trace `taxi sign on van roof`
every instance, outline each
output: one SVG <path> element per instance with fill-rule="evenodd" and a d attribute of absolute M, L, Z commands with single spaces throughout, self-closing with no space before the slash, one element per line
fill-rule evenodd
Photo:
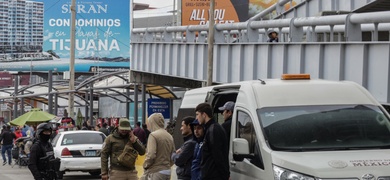
<path fill-rule="evenodd" d="M 309 80 L 310 78 L 310 74 L 282 74 L 281 79 L 284 80 Z"/>

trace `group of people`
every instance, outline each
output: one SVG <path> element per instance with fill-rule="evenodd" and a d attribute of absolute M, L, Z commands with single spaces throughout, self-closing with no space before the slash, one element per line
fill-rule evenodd
<path fill-rule="evenodd" d="M 102 180 L 115 179 L 138 179 L 135 167 L 135 161 L 138 155 L 142 155 L 146 154 L 143 166 L 144 172 L 141 180 L 169 180 L 171 177 L 171 168 L 174 163 L 177 167 L 176 172 L 178 179 L 187 180 L 219 179 L 226 180 L 230 178 L 228 159 L 228 153 L 231 122 L 231 118 L 234 106 L 234 102 L 228 101 L 220 109 L 225 120 L 221 126 L 213 117 L 213 108 L 207 103 L 202 103 L 197 106 L 195 110 L 195 117 L 189 116 L 182 119 L 182 123 L 180 129 L 184 139 L 184 143 L 179 149 L 175 149 L 174 141 L 172 136 L 165 128 L 165 121 L 162 113 L 155 113 L 149 116 L 147 123 L 147 128 L 141 128 L 140 123 L 136 123 L 135 128 L 132 128 L 128 119 L 122 117 L 119 121 L 118 127 L 112 130 L 106 138 L 102 147 L 101 158 L 101 176 Z M 56 166 L 59 166 L 59 161 L 54 158 L 53 148 L 50 142 L 50 138 L 53 133 L 53 129 L 49 123 L 42 123 L 37 126 L 36 131 L 35 139 L 31 149 L 29 160 L 28 167 L 36 180 L 53 179 L 56 175 Z M 1 136 L 3 143 L 2 151 L 6 151 L 16 137 L 15 133 L 10 132 L 10 127 L 6 127 Z M 9 154 L 9 165 L 12 161 Z M 3 152 L 3 158 L 5 161 L 5 156 Z"/>
<path fill-rule="evenodd" d="M 215 179 L 226 180 L 230 178 L 230 174 L 228 161 L 228 157 L 230 133 L 232 115 L 235 102 L 229 101 L 219 108 L 224 118 L 224 122 L 221 126 L 213 117 L 213 111 L 211 105 L 207 103 L 202 103 L 197 106 L 195 110 L 196 118 L 190 116 L 183 118 L 180 130 L 184 138 L 184 144 L 171 156 L 177 167 L 176 171 L 178 179 L 187 180 L 194 180 Z"/>
<path fill-rule="evenodd" d="M 146 148 L 139 137 L 135 135 L 137 129 L 141 124 L 137 124 L 135 129 L 131 128 L 129 120 L 124 118 L 120 119 L 119 122 L 118 128 L 113 131 L 105 140 L 102 150 L 101 157 L 101 174 L 102 180 L 113 179 L 137 179 L 137 172 L 135 169 L 135 159 L 138 155 L 142 155 L 146 154 L 145 160 L 143 165 L 144 171 L 143 179 L 170 179 L 170 169 L 173 164 L 171 159 L 171 155 L 174 150 L 174 144 L 172 135 L 167 132 L 164 128 L 165 124 L 164 118 L 161 113 L 153 113 L 148 119 L 147 129 L 151 131 L 147 139 Z M 130 161 L 133 160 L 131 165 L 122 163 L 120 157 L 124 157 L 128 154 L 136 154 L 132 159 L 132 155 L 128 155 Z"/>
<path fill-rule="evenodd" d="M 28 135 L 22 134 L 21 128 L 16 127 L 13 132 L 10 125 L 4 125 L 0 136 L 0 140 L 2 143 L 2 150 L 3 166 L 7 164 L 12 165 L 12 160 L 11 151 L 13 147 L 16 140 L 21 137 L 28 137 L 32 138 L 29 140 L 30 146 L 26 143 L 23 150 L 28 156 L 28 163 L 27 165 L 31 172 L 35 180 L 42 180 L 55 179 L 56 175 L 56 171 L 52 164 L 54 159 L 54 154 L 52 145 L 49 141 L 53 132 L 51 124 L 47 123 L 41 123 L 32 130 L 27 130 L 27 132 L 30 131 Z M 59 160 L 57 160 L 57 165 L 59 168 Z M 6 152 L 8 157 L 4 156 Z M 20 154 L 23 151 L 19 151 Z"/>
<path fill-rule="evenodd" d="M 12 127 L 9 125 L 3 125 L 2 128 L 0 135 L 0 142 L 2 142 L 2 146 L 1 150 L 3 162 L 3 166 L 7 164 L 7 158 L 8 160 L 8 164 L 11 165 L 12 163 L 12 156 L 11 154 L 14 144 L 16 144 L 16 140 L 23 137 L 32 137 L 35 132 L 35 126 L 26 126 L 26 125 L 22 127 Z M 23 151 L 25 154 L 29 154 L 29 149 L 25 149 L 27 150 Z"/>
<path fill-rule="evenodd" d="M 169 180 L 171 177 L 171 168 L 174 163 L 177 167 L 176 172 L 178 179 L 186 180 L 217 179 L 226 180 L 230 178 L 228 159 L 228 154 L 231 120 L 234 106 L 234 102 L 228 101 L 220 109 L 225 120 L 221 126 L 213 117 L 213 110 L 210 104 L 206 103 L 202 103 L 197 106 L 195 110 L 195 117 L 189 116 L 182 119 L 181 130 L 184 139 L 184 143 L 179 149 L 175 149 L 174 141 L 172 136 L 165 128 L 164 116 L 160 113 L 155 113 L 149 116 L 147 123 L 147 128 L 150 132 L 145 148 L 144 143 L 141 142 L 142 135 L 135 135 L 140 125 L 138 123 L 133 130 L 131 127 L 128 119 L 120 119 L 118 127 L 107 137 L 103 145 L 101 156 L 101 174 L 102 180 L 115 179 L 122 179 L 124 180 L 137 179 L 137 172 L 135 168 L 135 158 L 139 155 L 145 155 L 145 160 L 143 165 L 144 173 L 141 178 L 143 180 Z M 129 165 L 122 162 L 121 157 L 125 157 L 126 153 L 132 163 Z"/>

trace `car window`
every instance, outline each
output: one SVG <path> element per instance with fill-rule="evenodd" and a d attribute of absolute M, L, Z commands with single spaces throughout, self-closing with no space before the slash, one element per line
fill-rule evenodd
<path fill-rule="evenodd" d="M 61 145 L 69 145 L 86 144 L 101 144 L 103 143 L 105 138 L 104 134 L 96 133 L 75 133 L 73 134 L 65 134 L 61 142 Z"/>
<path fill-rule="evenodd" d="M 262 169 L 264 169 L 264 164 L 262 158 L 258 141 L 252 119 L 251 118 L 248 114 L 242 111 L 237 111 L 237 125 L 238 123 L 236 137 L 239 138 L 243 138 L 247 140 L 249 144 L 249 147 L 250 153 L 254 155 L 253 157 L 249 159 L 250 163 L 251 163 L 258 167 Z"/>

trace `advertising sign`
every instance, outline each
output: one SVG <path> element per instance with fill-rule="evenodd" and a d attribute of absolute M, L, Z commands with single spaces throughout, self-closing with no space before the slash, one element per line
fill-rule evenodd
<path fill-rule="evenodd" d="M 0 70 L 5 69 L 9 71 L 43 71 L 47 70 L 68 71 L 69 67 L 71 33 L 71 0 L 36 0 L 26 1 L 12 0 L 0 9 L 0 13 L 7 14 L 6 19 L 0 18 L 0 20 L 5 22 L 8 33 L 0 33 L 0 39 L 9 39 L 8 46 L 3 48 L 11 53 L 0 54 L 0 59 L 7 59 L 7 64 L 0 64 Z M 130 4 L 133 0 L 76 0 L 75 39 L 75 72 L 85 72 L 90 70 L 92 66 L 96 67 L 103 66 L 107 69 L 119 67 L 129 68 L 130 64 Z M 25 35 L 19 37 L 20 33 Z"/>
<path fill-rule="evenodd" d="M 123 1 L 103 0 L 87 0 L 85 1 L 77 1 L 76 8 L 76 30 L 75 34 L 76 40 L 76 58 L 88 58 L 93 59 L 94 57 L 109 58 L 116 58 L 118 57 L 129 58 L 130 28 L 130 0 Z M 49 0 L 34 0 L 44 2 L 44 39 L 43 50 L 48 51 L 50 50 L 56 53 L 59 57 L 70 58 L 70 37 L 71 15 L 71 0 L 61 0 L 57 1 Z"/>
<path fill-rule="evenodd" d="M 161 113 L 164 117 L 166 119 L 170 119 L 170 99 L 148 99 L 148 106 L 147 104 L 148 110 L 148 115 L 150 115 L 154 113 Z"/>
<path fill-rule="evenodd" d="M 247 20 L 251 17 L 259 13 L 263 10 L 278 2 L 278 0 L 215 0 L 215 8 L 214 15 L 215 23 L 226 23 L 243 22 Z M 208 24 L 209 18 L 210 0 L 182 0 L 182 25 L 204 25 Z M 290 3 L 284 7 L 288 10 Z M 291 4 L 296 4 L 294 0 Z"/>

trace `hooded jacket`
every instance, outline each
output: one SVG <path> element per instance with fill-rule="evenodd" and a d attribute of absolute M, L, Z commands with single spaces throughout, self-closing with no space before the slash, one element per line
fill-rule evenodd
<path fill-rule="evenodd" d="M 122 171 L 126 171 L 133 170 L 135 169 L 135 165 L 134 163 L 134 167 L 130 167 L 130 168 L 123 166 L 118 163 L 118 158 L 121 153 L 122 153 L 124 148 L 127 143 L 131 143 L 130 140 L 129 142 L 129 137 L 121 137 L 118 131 L 118 129 L 115 129 L 112 134 L 111 134 L 105 139 L 102 150 L 101 157 L 101 173 L 104 174 L 108 174 L 109 169 L 108 166 L 108 157 L 109 159 L 110 165 L 110 169 L 111 169 Z M 141 142 L 137 139 L 135 143 L 132 143 L 132 144 L 133 148 L 138 151 L 139 155 L 144 155 L 145 153 L 145 149 Z"/>
<path fill-rule="evenodd" d="M 198 139 L 195 135 L 194 128 L 195 125 L 199 125 L 199 124 L 198 120 L 194 120 L 190 125 L 193 136 L 193 138 L 196 142 L 195 148 L 194 150 L 193 159 L 191 165 L 191 180 L 200 180 L 200 176 L 201 176 L 200 171 L 201 165 L 200 167 L 201 161 L 201 150 L 203 142 L 203 136 L 199 138 Z"/>
<path fill-rule="evenodd" d="M 171 159 L 172 154 L 175 150 L 174 143 L 172 135 L 167 132 L 164 128 L 164 119 L 161 113 L 154 113 L 149 117 L 148 122 L 148 128 L 150 128 L 151 133 L 150 133 L 147 144 L 147 151 L 145 159 L 143 166 L 145 174 L 151 173 L 155 173 L 164 170 L 170 170 L 171 166 L 173 165 L 173 161 Z"/>

